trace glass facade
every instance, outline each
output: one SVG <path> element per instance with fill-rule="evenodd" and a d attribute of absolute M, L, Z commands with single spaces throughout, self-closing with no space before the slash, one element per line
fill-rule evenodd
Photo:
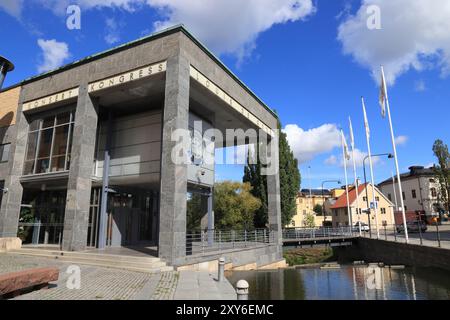
<path fill-rule="evenodd" d="M 73 110 L 58 114 L 33 120 L 30 124 L 30 130 L 28 135 L 27 150 L 24 167 L 24 175 L 40 174 L 44 173 L 64 171 L 69 170 L 70 164 L 70 154 L 71 150 L 75 111 Z"/>

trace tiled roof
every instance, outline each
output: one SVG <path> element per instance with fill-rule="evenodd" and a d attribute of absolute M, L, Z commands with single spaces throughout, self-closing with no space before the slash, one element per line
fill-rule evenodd
<path fill-rule="evenodd" d="M 336 201 L 333 206 L 329 207 L 332 209 L 344 208 L 347 207 L 347 200 L 346 193 L 345 193 L 339 197 Z M 349 190 L 349 199 L 351 205 L 356 199 L 356 188 L 352 186 Z M 363 184 L 358 187 L 359 195 L 364 191 L 367 184 Z"/>

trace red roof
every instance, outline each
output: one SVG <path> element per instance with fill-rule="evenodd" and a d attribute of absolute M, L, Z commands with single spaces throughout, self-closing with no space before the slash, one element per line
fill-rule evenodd
<path fill-rule="evenodd" d="M 347 207 L 347 199 L 345 191 L 336 201 L 334 205 L 330 208 L 333 209 L 343 208 Z M 349 198 L 350 206 L 356 199 L 356 189 L 355 187 L 351 187 L 350 189 L 349 187 Z M 367 184 L 363 184 L 358 186 L 359 195 L 363 192 Z"/>

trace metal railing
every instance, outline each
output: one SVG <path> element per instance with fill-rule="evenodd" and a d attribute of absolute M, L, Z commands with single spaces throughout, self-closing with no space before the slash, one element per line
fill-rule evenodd
<path fill-rule="evenodd" d="M 283 229 L 282 236 L 283 240 L 300 240 L 304 239 L 333 238 L 351 237 L 355 236 L 359 234 L 359 230 L 354 227 L 343 226 L 345 227 L 330 228 L 332 227 L 308 228 L 301 228 Z"/>
<path fill-rule="evenodd" d="M 407 224 L 409 239 L 409 244 L 446 248 L 450 249 L 450 224 L 438 224 L 434 223 L 430 224 L 425 224 L 425 222 L 419 224 L 417 221 L 412 221 Z M 389 225 L 380 226 L 378 239 L 382 240 L 406 243 L 406 242 L 403 224 L 387 224 Z M 377 233 L 375 227 L 372 227 L 371 232 L 364 232 L 361 237 L 377 239 Z"/>
<path fill-rule="evenodd" d="M 226 231 L 220 230 L 195 231 L 186 234 L 186 255 L 202 255 L 208 253 L 243 248 L 249 248 L 262 246 L 275 242 L 275 233 L 267 229 L 256 229 L 254 230 L 230 230 Z"/>

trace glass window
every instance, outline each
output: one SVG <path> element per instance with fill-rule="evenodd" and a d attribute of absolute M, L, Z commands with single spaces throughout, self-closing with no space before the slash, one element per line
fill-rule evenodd
<path fill-rule="evenodd" d="M 65 156 L 67 147 L 68 140 L 69 126 L 70 125 L 63 125 L 65 126 L 60 126 L 55 128 L 55 134 L 53 146 L 53 156 Z"/>
<path fill-rule="evenodd" d="M 46 128 L 53 127 L 55 123 L 55 117 L 53 116 L 45 118 L 44 117 L 42 124 L 42 128 Z"/>
<path fill-rule="evenodd" d="M 24 166 L 24 175 L 43 173 L 54 172 L 68 170 L 70 163 L 70 157 L 71 141 L 73 129 L 73 113 L 69 112 L 65 112 L 60 114 L 45 118 L 41 120 L 33 120 L 30 124 L 30 132 L 28 137 L 27 150 Z"/>
<path fill-rule="evenodd" d="M 41 121 L 40 119 L 36 120 L 35 120 L 30 123 L 29 129 L 30 131 L 34 131 L 38 130 L 40 125 Z"/>
<path fill-rule="evenodd" d="M 64 114 L 57 115 L 57 125 L 68 124 L 70 121 L 70 112 L 66 112 L 68 113 L 62 113 Z"/>
<path fill-rule="evenodd" d="M 412 198 L 415 199 L 416 197 L 416 190 L 413 189 L 412 192 Z"/>
<path fill-rule="evenodd" d="M 0 145 L 0 162 L 8 162 L 9 158 L 10 148 L 11 144 L 2 144 L 4 145 Z"/>

